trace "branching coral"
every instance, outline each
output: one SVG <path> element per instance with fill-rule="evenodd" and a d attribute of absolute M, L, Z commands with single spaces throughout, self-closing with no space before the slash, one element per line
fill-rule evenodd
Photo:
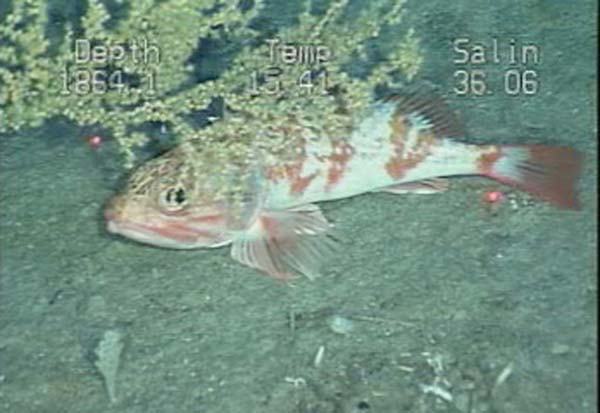
<path fill-rule="evenodd" d="M 399 74 L 409 79 L 417 73 L 421 63 L 418 42 L 412 31 L 406 28 L 398 35 L 404 11 L 404 0 L 368 2 L 332 0 L 323 8 L 321 2 L 305 1 L 293 25 L 278 28 L 277 34 L 261 29 L 259 22 L 269 18 L 269 11 L 276 6 L 262 1 L 202 0 L 141 0 L 128 3 L 116 11 L 100 0 L 88 0 L 87 9 L 76 23 L 68 19 L 55 49 L 47 33 L 49 19 L 44 0 L 13 0 L 11 9 L 0 26 L 0 132 L 38 126 L 46 120 L 62 115 L 80 125 L 97 125 L 111 132 L 125 155 L 125 166 L 133 166 L 135 149 L 149 140 L 146 126 L 150 122 L 161 124 L 179 140 L 200 139 L 217 146 L 255 145 L 273 148 L 289 144 L 285 133 L 292 119 L 299 124 L 306 124 L 318 134 L 343 135 L 352 124 L 352 115 L 370 103 L 374 86 L 388 83 Z M 212 38 L 235 44 L 233 56 L 216 77 L 198 80 L 194 78 L 194 61 Z M 190 122 L 190 116 L 208 107 L 216 99 L 223 102 L 224 114 L 222 118 L 200 127 Z M 380 53 L 373 63 L 373 51 Z"/>

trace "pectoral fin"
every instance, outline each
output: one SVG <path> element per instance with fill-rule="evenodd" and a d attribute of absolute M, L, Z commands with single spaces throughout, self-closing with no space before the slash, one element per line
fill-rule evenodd
<path fill-rule="evenodd" d="M 318 207 L 314 205 L 307 205 L 296 209 L 280 211 L 261 211 L 250 226 L 234 240 L 231 253 L 232 257 L 239 262 L 262 271 L 275 278 L 286 280 L 292 277 L 294 273 L 300 273 L 312 278 L 316 276 L 320 265 L 323 261 L 333 250 L 335 245 L 334 241 L 327 233 L 331 226 L 323 215 Z"/>
<path fill-rule="evenodd" d="M 448 180 L 443 178 L 433 178 L 431 179 L 402 183 L 386 187 L 379 190 L 381 192 L 385 192 L 397 194 L 404 194 L 408 193 L 417 194 L 432 194 L 442 192 L 448 189 L 449 185 Z"/>

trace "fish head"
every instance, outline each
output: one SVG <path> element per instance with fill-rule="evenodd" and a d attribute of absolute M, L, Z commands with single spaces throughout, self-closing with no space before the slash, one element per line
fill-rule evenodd
<path fill-rule="evenodd" d="M 113 197 L 107 204 L 104 211 L 107 229 L 111 233 L 119 234 L 136 241 L 164 248 L 186 249 L 206 247 L 217 247 L 229 243 L 231 239 L 231 212 L 226 198 L 222 196 L 222 182 L 218 179 L 214 179 L 215 165 L 189 158 L 179 148 L 146 163 L 133 173 L 123 191 Z"/>

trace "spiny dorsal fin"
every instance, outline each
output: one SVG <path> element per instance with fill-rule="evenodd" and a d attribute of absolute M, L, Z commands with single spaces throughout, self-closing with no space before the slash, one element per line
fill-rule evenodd
<path fill-rule="evenodd" d="M 460 137 L 464 136 L 464 128 L 455 111 L 450 108 L 444 100 L 442 96 L 434 90 L 431 86 L 419 85 L 420 86 L 408 87 L 399 92 L 389 94 L 380 100 L 384 102 L 394 102 L 396 105 L 396 114 L 401 116 L 406 119 L 417 117 L 421 119 L 429 126 L 436 137 Z"/>

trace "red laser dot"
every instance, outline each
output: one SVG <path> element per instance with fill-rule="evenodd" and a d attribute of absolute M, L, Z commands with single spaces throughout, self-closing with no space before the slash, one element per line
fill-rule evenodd
<path fill-rule="evenodd" d="M 88 138 L 88 144 L 94 149 L 99 147 L 102 143 L 102 137 L 98 135 L 95 135 Z"/>
<path fill-rule="evenodd" d="M 488 190 L 490 191 L 486 191 L 483 195 L 483 198 L 486 202 L 491 203 L 496 203 L 502 201 L 504 197 L 504 195 L 501 191 L 495 190 Z"/>

